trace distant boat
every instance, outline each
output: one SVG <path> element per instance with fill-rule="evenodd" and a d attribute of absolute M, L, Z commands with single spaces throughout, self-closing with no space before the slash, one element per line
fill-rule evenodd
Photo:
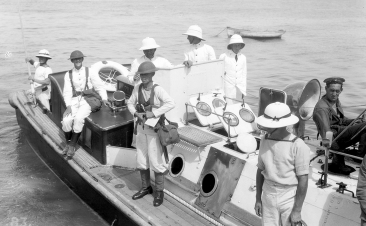
<path fill-rule="evenodd" d="M 243 29 L 239 29 L 228 27 L 227 28 L 227 33 L 228 37 L 230 37 L 235 34 L 238 34 L 245 38 L 262 39 L 268 39 L 281 38 L 282 35 L 286 32 L 285 30 L 269 31 L 254 31 Z"/>

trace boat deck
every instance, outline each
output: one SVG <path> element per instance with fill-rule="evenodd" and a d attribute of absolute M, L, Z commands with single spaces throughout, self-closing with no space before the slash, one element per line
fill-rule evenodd
<path fill-rule="evenodd" d="M 204 225 L 212 225 L 212 219 L 207 216 L 202 217 L 202 213 L 198 213 L 192 208 L 187 207 L 187 203 L 179 201 L 176 197 L 174 198 L 166 194 L 162 205 L 158 207 L 153 207 L 153 195 L 147 195 L 141 199 L 137 200 L 132 200 L 131 196 L 140 189 L 141 185 L 140 176 L 138 171 L 125 170 L 101 164 L 81 147 L 79 147 L 72 160 L 63 159 L 76 171 L 89 181 L 93 186 L 106 195 L 111 203 L 117 207 L 125 206 L 131 211 L 136 214 L 148 225 L 193 225 L 197 226 Z M 25 92 L 17 92 L 13 99 L 19 109 L 38 132 L 54 147 L 54 151 L 62 158 L 61 152 L 66 143 L 63 132 L 47 115 L 42 113 L 42 109 L 38 107 L 33 107 Z"/>

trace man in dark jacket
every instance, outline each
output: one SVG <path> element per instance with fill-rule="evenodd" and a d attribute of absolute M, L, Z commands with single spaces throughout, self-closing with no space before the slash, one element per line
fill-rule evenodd
<path fill-rule="evenodd" d="M 341 104 L 339 100 L 339 96 L 343 89 L 343 82 L 345 82 L 344 78 L 335 77 L 325 79 L 326 86 L 325 87 L 326 93 L 318 102 L 315 107 L 314 112 L 313 119 L 317 127 L 317 129 L 322 139 L 326 139 L 326 131 L 333 131 L 333 138 L 337 137 L 353 120 L 345 117 Z M 358 150 L 352 151 L 348 154 L 364 157 L 366 150 L 366 122 L 363 122 L 363 119 L 358 119 L 355 123 L 348 128 L 335 142 L 332 142 L 331 149 L 340 152 L 344 152 L 346 148 L 358 142 L 359 142 Z M 328 168 L 330 172 L 348 175 L 356 169 L 349 166 L 345 165 L 344 156 L 335 154 L 333 157 L 332 163 L 330 163 Z"/>

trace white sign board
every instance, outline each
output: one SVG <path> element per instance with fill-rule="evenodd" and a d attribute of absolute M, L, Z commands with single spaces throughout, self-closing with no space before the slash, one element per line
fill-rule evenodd
<path fill-rule="evenodd" d="M 223 60 L 216 60 L 193 65 L 190 69 L 184 66 L 178 66 L 172 69 L 162 69 L 157 71 L 153 79 L 156 83 L 163 87 L 175 101 L 175 108 L 166 114 L 166 117 L 170 120 L 177 122 L 181 122 L 185 119 L 186 107 L 185 103 L 189 103 L 189 99 L 190 97 L 199 93 L 210 93 L 215 90 L 222 88 L 222 78 L 224 74 L 224 64 Z"/>

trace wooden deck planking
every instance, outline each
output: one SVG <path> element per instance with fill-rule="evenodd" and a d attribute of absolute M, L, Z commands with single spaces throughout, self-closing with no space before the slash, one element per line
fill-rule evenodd
<path fill-rule="evenodd" d="M 209 222 L 203 219 L 198 215 L 174 199 L 167 195 L 164 196 L 165 199 L 163 204 L 157 208 L 153 206 L 153 195 L 148 195 L 141 199 L 137 200 L 132 200 L 131 196 L 140 189 L 141 184 L 139 174 L 138 172 L 128 173 L 127 170 L 123 170 L 110 168 L 97 171 L 106 173 L 113 174 L 114 181 L 106 185 L 117 194 L 123 195 L 128 198 L 131 198 L 133 205 L 137 205 L 141 207 L 147 213 L 149 217 L 157 219 L 162 223 L 169 225 L 179 225 L 183 226 L 194 225 L 201 226 L 210 224 Z M 114 184 L 121 184 L 121 182 L 127 186 L 123 189 L 119 190 L 114 188 Z"/>

